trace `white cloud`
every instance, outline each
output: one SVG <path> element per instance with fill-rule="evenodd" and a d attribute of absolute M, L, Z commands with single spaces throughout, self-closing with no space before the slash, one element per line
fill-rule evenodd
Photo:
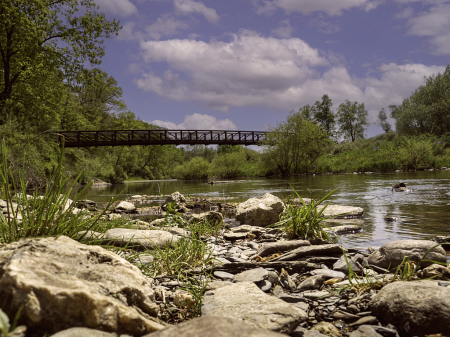
<path fill-rule="evenodd" d="M 331 34 L 336 33 L 341 28 L 336 24 L 331 23 L 329 18 L 325 19 L 322 13 L 320 13 L 315 17 L 310 19 L 308 24 L 310 27 L 314 27 L 316 28 L 321 32 L 327 34 Z"/>
<path fill-rule="evenodd" d="M 303 41 L 297 38 L 281 39 L 262 37 L 254 33 L 244 31 L 234 36 L 231 42 L 212 41 L 208 43 L 202 41 L 184 40 L 150 41 L 141 43 L 142 55 L 145 62 L 164 62 L 168 64 L 170 69 L 160 76 L 150 72 L 135 80 L 137 86 L 145 91 L 154 92 L 162 96 L 179 101 L 192 100 L 198 100 L 206 102 L 210 107 L 223 111 L 227 111 L 229 106 L 255 106 L 268 105 L 272 107 L 291 108 L 293 103 L 298 101 L 293 90 L 306 80 L 317 76 L 317 72 L 314 67 L 326 66 L 330 64 L 328 60 L 320 55 L 319 51 L 310 47 Z"/>
<path fill-rule="evenodd" d="M 127 16 L 138 13 L 138 11 L 134 4 L 132 3 L 128 0 L 95 0 L 95 2 L 100 8 L 102 10 L 108 11 L 114 14 L 123 16 Z"/>
<path fill-rule="evenodd" d="M 252 0 L 256 7 L 259 14 L 263 13 L 270 14 L 277 8 L 281 8 L 287 12 L 299 12 L 304 14 L 308 14 L 314 12 L 322 12 L 326 13 L 330 16 L 341 15 L 344 10 L 348 10 L 352 8 L 363 8 L 367 11 L 374 9 L 384 1 L 382 0 L 300 0 Z"/>
<path fill-rule="evenodd" d="M 291 36 L 294 31 L 293 27 L 291 27 L 289 18 L 285 20 L 280 22 L 280 26 L 277 28 L 272 30 L 272 34 L 283 38 L 287 38 L 291 37 Z"/>
<path fill-rule="evenodd" d="M 427 11 L 419 13 L 415 16 L 408 19 L 406 24 L 408 28 L 408 34 L 418 36 L 427 36 L 431 38 L 430 43 L 433 53 L 438 54 L 450 54 L 450 4 L 441 4 L 439 5 L 430 7 Z"/>
<path fill-rule="evenodd" d="M 157 19 L 157 21 L 151 25 L 146 27 L 146 31 L 149 37 L 153 39 L 159 40 L 163 36 L 172 36 L 178 34 L 179 30 L 186 29 L 190 26 L 187 23 L 179 20 L 169 14 L 170 15 L 163 15 Z"/>
<path fill-rule="evenodd" d="M 158 94 L 159 96 L 177 101 L 199 101 L 211 108 L 226 112 L 232 107 L 258 107 L 288 111 L 308 104 L 312 104 L 324 94 L 329 94 L 336 108 L 347 99 L 353 101 L 364 102 L 370 114 L 370 119 L 374 122 L 380 109 L 391 104 L 401 104 L 403 99 L 411 95 L 416 88 L 423 84 L 424 78 L 438 72 L 444 71 L 444 67 L 419 64 L 384 64 L 364 78 L 358 78 L 350 75 L 344 65 L 345 61 L 339 56 L 332 53 L 324 54 L 297 38 L 281 39 L 266 37 L 250 32 L 239 32 L 228 42 L 212 41 L 208 43 L 202 41 L 184 40 L 150 41 L 141 43 L 142 56 L 146 63 L 159 62 L 165 63 L 168 69 L 160 75 L 149 71 L 134 80 L 140 89 Z"/>
<path fill-rule="evenodd" d="M 190 0 L 175 0 L 174 3 L 175 8 L 178 13 L 186 14 L 197 13 L 202 14 L 208 21 L 212 23 L 216 23 L 221 19 L 215 10 L 206 6 L 201 2 Z"/>
<path fill-rule="evenodd" d="M 378 68 L 380 74 L 380 78 L 372 77 L 361 80 L 360 85 L 365 88 L 364 91 L 365 95 L 364 100 L 371 113 L 371 121 L 374 123 L 379 110 L 383 107 L 393 104 L 397 105 L 402 103 L 403 99 L 408 97 L 420 86 L 424 84 L 424 78 L 445 70 L 445 66 L 428 66 L 421 64 L 412 64 L 398 65 L 394 62 L 389 64 L 384 64 Z"/>
<path fill-rule="evenodd" d="M 185 115 L 184 122 L 178 125 L 172 122 L 168 121 L 154 120 L 149 123 L 160 126 L 168 129 L 172 129 L 205 130 L 237 130 L 236 126 L 230 119 L 217 120 L 217 118 L 206 114 L 202 114 L 194 113 L 193 115 Z"/>

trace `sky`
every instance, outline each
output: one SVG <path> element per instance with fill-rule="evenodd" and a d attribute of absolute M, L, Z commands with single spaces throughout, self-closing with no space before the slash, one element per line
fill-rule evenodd
<path fill-rule="evenodd" d="M 378 112 L 392 104 L 400 104 L 424 83 L 424 78 L 443 71 L 450 62 L 450 0 L 198 0 L 94 0 L 109 19 L 116 18 L 123 27 L 118 36 L 105 40 L 105 55 L 100 67 L 117 81 L 123 92 L 123 99 L 129 109 L 141 119 L 170 129 L 197 129 L 261 131 L 285 121 L 289 112 L 314 103 L 327 93 L 332 100 L 334 112 L 346 100 L 363 102 L 368 110 L 370 126 L 367 133 L 368 138 L 384 131 L 376 124 Z"/>

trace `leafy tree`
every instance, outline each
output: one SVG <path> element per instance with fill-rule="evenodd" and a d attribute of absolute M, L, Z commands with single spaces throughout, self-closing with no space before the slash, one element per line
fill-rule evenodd
<path fill-rule="evenodd" d="M 50 74 L 61 83 L 74 83 L 88 61 L 91 65 L 98 65 L 104 53 L 103 44 L 103 39 L 119 32 L 119 23 L 114 20 L 109 22 L 103 13 L 96 12 L 98 8 L 93 0 L 1 0 L 0 5 L 0 112 L 0 124 L 5 124 L 7 116 L 5 108 L 12 108 L 21 96 L 15 92 L 19 91 L 25 93 L 42 105 L 53 104 L 53 99 L 38 95 L 46 90 L 52 90 L 48 85 L 48 80 L 41 84 L 41 79 Z"/>
<path fill-rule="evenodd" d="M 239 177 L 244 175 L 243 165 L 246 161 L 246 155 L 242 148 L 240 151 L 235 151 L 225 152 L 216 156 L 213 160 L 210 167 L 208 175 L 227 179 Z"/>
<path fill-rule="evenodd" d="M 308 172 L 310 168 L 316 161 L 319 156 L 323 154 L 332 142 L 329 136 L 322 127 L 315 123 L 305 119 L 300 112 L 295 113 L 291 112 L 288 116 L 286 121 L 278 124 L 277 126 L 270 129 L 271 133 L 263 143 L 264 147 L 263 153 L 263 157 L 266 167 L 273 167 L 275 171 L 284 176 L 288 176 L 294 173 Z"/>
<path fill-rule="evenodd" d="M 440 136 L 450 131 L 450 67 L 448 64 L 443 74 L 438 74 L 425 78 L 425 84 L 421 86 L 408 98 L 404 99 L 401 105 L 396 106 L 394 105 L 389 106 L 391 113 L 391 117 L 395 119 L 396 129 L 400 134 L 409 135 L 418 135 L 428 133 Z"/>
<path fill-rule="evenodd" d="M 314 121 L 315 109 L 314 107 L 309 105 L 305 105 L 304 107 L 300 108 L 299 112 L 303 118 L 310 121 Z"/>
<path fill-rule="evenodd" d="M 331 111 L 332 106 L 332 102 L 330 97 L 326 94 L 322 96 L 322 101 L 316 101 L 313 109 L 312 109 L 314 116 L 314 121 L 320 125 L 321 125 L 328 135 L 333 136 L 335 133 L 335 127 L 336 123 L 335 120 L 335 116 L 332 110 Z"/>
<path fill-rule="evenodd" d="M 386 133 L 390 132 L 391 130 L 391 126 L 387 119 L 388 118 L 384 109 L 385 108 L 382 108 L 379 113 L 378 116 L 378 120 L 377 124 L 382 127 L 383 131 Z"/>
<path fill-rule="evenodd" d="M 337 114 L 338 122 L 340 125 L 339 131 L 341 135 L 343 135 L 345 140 L 351 140 L 353 143 L 357 138 L 364 139 L 365 128 L 369 125 L 368 120 L 368 112 L 365 108 L 364 103 L 358 104 L 358 102 L 351 102 L 347 99 L 344 103 L 340 104 Z"/>

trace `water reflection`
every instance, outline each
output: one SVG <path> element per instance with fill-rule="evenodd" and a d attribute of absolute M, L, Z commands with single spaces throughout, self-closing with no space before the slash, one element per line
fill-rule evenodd
<path fill-rule="evenodd" d="M 241 202 L 251 197 L 258 197 L 266 193 L 271 193 L 280 197 L 286 197 L 293 194 L 289 182 L 297 190 L 302 197 L 313 198 L 320 198 L 332 190 L 336 189 L 333 199 L 333 203 L 360 207 L 364 208 L 364 218 L 361 224 L 363 232 L 344 237 L 344 244 L 354 246 L 380 246 L 390 241 L 409 238 L 422 239 L 432 238 L 437 235 L 450 235 L 450 171 L 412 172 L 382 174 L 367 174 L 327 175 L 299 177 L 294 177 L 287 180 L 271 178 L 258 178 L 245 182 L 226 184 L 210 185 L 202 181 L 165 181 L 142 183 L 132 183 L 102 187 L 95 187 L 90 190 L 88 198 L 98 202 L 107 202 L 112 197 L 123 191 L 122 199 L 135 194 L 155 195 L 152 204 L 160 204 L 165 197 L 158 197 L 159 191 L 166 195 L 176 191 L 186 195 L 222 198 L 233 198 L 225 200 Z M 392 192 L 391 186 L 399 182 L 403 182 L 413 191 L 407 192 Z M 399 221 L 384 221 L 385 216 L 399 218 Z"/>

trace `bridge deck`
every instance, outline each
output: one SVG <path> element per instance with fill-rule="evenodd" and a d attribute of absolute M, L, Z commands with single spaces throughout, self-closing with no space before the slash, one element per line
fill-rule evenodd
<path fill-rule="evenodd" d="M 64 142 L 64 147 L 87 147 L 110 146 L 143 145 L 165 145 L 169 144 L 176 145 L 193 145 L 198 144 L 209 145 L 213 144 L 218 145 L 259 145 L 264 139 L 267 132 L 253 131 L 193 130 L 99 130 L 95 131 L 58 131 L 60 145 Z"/>

